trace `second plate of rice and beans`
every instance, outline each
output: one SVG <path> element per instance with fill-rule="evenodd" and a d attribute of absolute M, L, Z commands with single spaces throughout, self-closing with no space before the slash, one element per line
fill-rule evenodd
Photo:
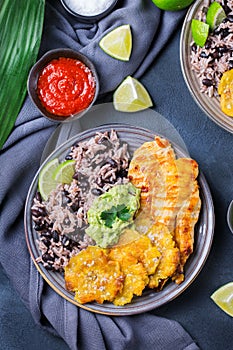
<path fill-rule="evenodd" d="M 168 140 L 145 129 L 127 125 L 115 124 L 95 128 L 73 137 L 54 151 L 42 165 L 35 177 L 29 190 L 25 211 L 25 228 L 28 247 L 37 269 L 54 290 L 72 303 L 94 312 L 115 315 L 135 314 L 155 308 L 175 298 L 190 285 L 202 268 L 210 250 L 213 235 L 214 217 L 212 198 L 203 174 L 198 169 L 198 164 L 182 150 Z M 57 160 L 56 170 L 73 166 L 72 178 L 61 183 L 54 183 L 54 187 L 48 195 L 38 192 L 38 180 L 50 163 L 53 167 Z M 192 215 L 187 215 L 191 207 Z M 152 171 L 158 175 L 152 176 Z"/>
<path fill-rule="evenodd" d="M 232 95 L 233 80 L 231 76 L 233 76 L 233 2 L 229 0 L 201 0 L 195 2 L 188 11 L 182 28 L 180 43 L 180 50 L 181 66 L 184 78 L 189 89 L 194 99 L 206 114 L 217 124 L 230 132 L 233 132 L 233 110 Z M 210 5 L 217 1 L 221 5 L 225 15 L 221 23 L 213 29 L 209 29 L 208 36 L 205 43 L 202 47 L 195 43 L 192 34 L 192 20 L 194 19 L 206 23 L 207 13 Z M 224 90 L 224 96 L 221 96 L 222 100 L 220 105 L 220 95 Z M 225 85 L 220 89 L 220 84 Z M 224 73 L 226 75 L 224 80 L 223 78 Z M 226 87 L 226 80 L 229 85 Z"/>

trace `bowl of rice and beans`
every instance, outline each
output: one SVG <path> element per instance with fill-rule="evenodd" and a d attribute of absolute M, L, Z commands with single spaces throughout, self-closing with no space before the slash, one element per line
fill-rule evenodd
<path fill-rule="evenodd" d="M 233 23 L 233 5 L 232 1 L 226 0 L 201 0 L 194 3 L 190 8 L 186 16 L 182 29 L 180 43 L 180 49 L 181 67 L 185 81 L 192 95 L 197 103 L 212 120 L 228 131 L 233 132 L 233 98 L 230 86 L 226 84 L 233 84 Z M 221 5 L 224 15 L 220 24 L 209 30 L 207 39 L 202 47 L 196 44 L 193 38 L 191 28 L 193 19 L 206 23 L 207 13 L 211 5 L 216 2 Z"/>

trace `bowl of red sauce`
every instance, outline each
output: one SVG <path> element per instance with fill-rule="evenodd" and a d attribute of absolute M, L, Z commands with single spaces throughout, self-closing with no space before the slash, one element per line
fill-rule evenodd
<path fill-rule="evenodd" d="M 96 100 L 99 90 L 99 84 L 98 75 L 94 65 L 85 55 L 70 49 L 55 49 L 48 52 L 41 57 L 32 68 L 29 74 L 27 87 L 29 95 L 34 103 L 40 111 L 42 115 L 51 120 L 61 122 L 69 122 L 77 119 L 84 115 L 89 110 Z"/>

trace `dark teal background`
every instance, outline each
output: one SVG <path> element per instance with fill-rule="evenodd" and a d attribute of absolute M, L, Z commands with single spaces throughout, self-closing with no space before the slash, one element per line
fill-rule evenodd
<path fill-rule="evenodd" d="M 157 315 L 178 321 L 190 333 L 202 350 L 227 350 L 233 349 L 233 319 L 218 308 L 209 297 L 221 285 L 233 280 L 233 237 L 227 226 L 226 219 L 226 213 L 228 205 L 233 197 L 233 135 L 218 126 L 207 117 L 193 100 L 184 81 L 181 70 L 179 55 L 180 26 L 162 52 L 140 80 L 148 90 L 154 102 L 154 109 L 170 121 L 179 132 L 186 144 L 190 154 L 198 163 L 208 182 L 212 193 L 215 208 L 216 222 L 213 245 L 206 264 L 197 278 L 189 288 L 179 297 L 162 307 L 150 312 Z M 11 284 L 1 268 L 0 271 L 0 350 L 38 349 L 59 350 L 68 349 L 67 345 L 59 338 L 55 337 L 36 326 L 29 312 L 12 288 Z"/>

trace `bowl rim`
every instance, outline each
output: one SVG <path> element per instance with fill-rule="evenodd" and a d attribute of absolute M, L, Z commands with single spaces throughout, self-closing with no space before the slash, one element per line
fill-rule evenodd
<path fill-rule="evenodd" d="M 86 23 L 91 22 L 95 22 L 101 19 L 110 13 L 117 4 L 118 2 L 118 0 L 112 0 L 112 2 L 106 10 L 95 15 L 82 15 L 77 12 L 76 12 L 69 7 L 66 2 L 66 0 L 60 0 L 63 6 L 66 10 L 68 12 L 72 15 L 78 19 L 82 22 Z"/>
<path fill-rule="evenodd" d="M 56 122 L 68 122 L 73 121 L 80 118 L 92 107 L 96 100 L 98 96 L 99 92 L 99 79 L 98 74 L 96 68 L 94 64 L 87 56 L 80 52 L 69 48 L 56 48 L 48 51 L 42 55 L 32 67 L 29 73 L 27 81 L 27 90 L 30 97 L 32 101 L 39 110 L 43 116 L 51 121 Z M 60 58 L 60 57 L 71 58 L 79 60 L 83 63 L 90 69 L 95 80 L 95 93 L 93 99 L 87 108 L 75 114 L 66 117 L 62 116 L 59 116 L 48 111 L 46 109 L 42 104 L 38 96 L 37 91 L 37 87 L 38 79 L 43 68 L 50 62 L 54 59 Z"/>

